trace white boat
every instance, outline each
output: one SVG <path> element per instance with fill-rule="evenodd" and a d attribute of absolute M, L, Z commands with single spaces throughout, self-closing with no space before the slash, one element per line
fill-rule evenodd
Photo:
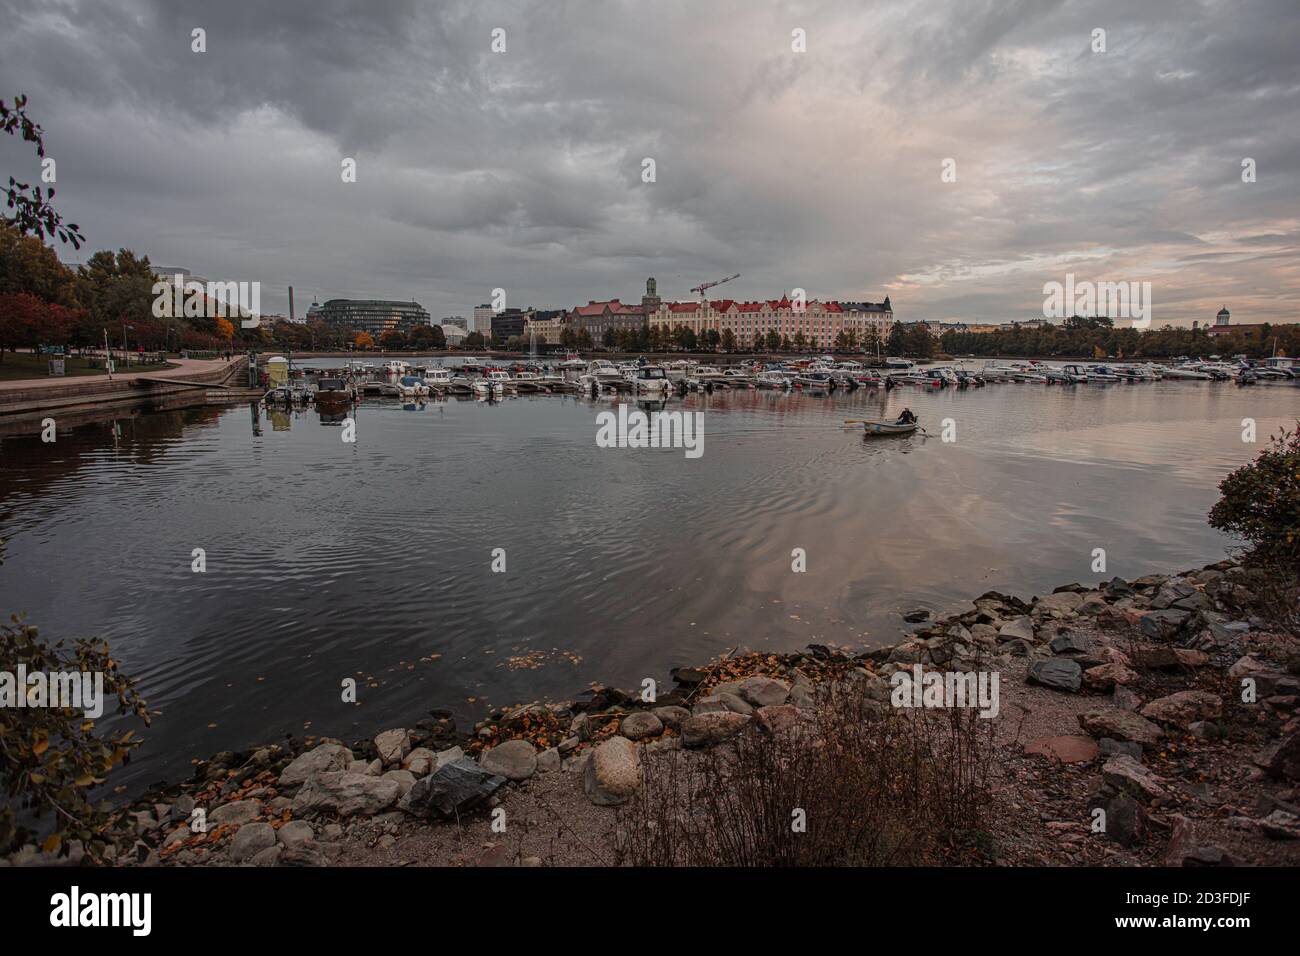
<path fill-rule="evenodd" d="M 402 397 L 425 397 L 429 395 L 430 389 L 421 379 L 414 376 L 402 376 L 397 385 L 399 393 Z"/>
<path fill-rule="evenodd" d="M 665 369 L 658 366 L 645 366 L 637 369 L 631 380 L 635 393 L 662 397 L 668 395 L 673 385 Z"/>
<path fill-rule="evenodd" d="M 1300 380 L 1300 359 L 1276 355 L 1266 359 L 1263 366 L 1266 371 L 1276 373 L 1280 372 L 1293 380 Z"/>
<path fill-rule="evenodd" d="M 1081 366 L 1073 364 L 1057 368 L 1047 368 L 1045 374 L 1049 383 L 1054 382 L 1064 384 L 1074 384 L 1087 382 L 1087 371 Z"/>
<path fill-rule="evenodd" d="M 393 376 L 401 376 L 409 374 L 410 366 L 408 362 L 397 360 L 391 360 L 385 363 L 383 367 L 385 374 Z"/>
<path fill-rule="evenodd" d="M 1212 376 L 1205 372 L 1185 366 L 1174 366 L 1165 368 L 1163 374 L 1163 378 L 1167 379 L 1182 380 L 1212 380 Z"/>
<path fill-rule="evenodd" d="M 1097 384 L 1105 384 L 1118 383 L 1121 378 L 1106 366 L 1092 366 L 1087 369 L 1087 382 Z"/>
<path fill-rule="evenodd" d="M 756 375 L 755 382 L 759 388 L 770 389 L 788 389 L 792 387 L 792 380 L 785 373 L 774 370 L 766 370 Z"/>
<path fill-rule="evenodd" d="M 483 395 L 501 396 L 510 391 L 514 391 L 515 387 L 509 375 L 505 371 L 498 369 L 492 369 L 473 383 L 473 388 L 476 394 Z"/>
<path fill-rule="evenodd" d="M 689 387 L 697 389 L 709 387 L 721 387 L 726 385 L 725 377 L 719 369 L 713 366 L 705 365 L 697 365 L 686 379 Z"/>
<path fill-rule="evenodd" d="M 446 391 L 451 387 L 452 381 L 452 377 L 450 371 L 445 368 L 431 368 L 426 370 L 423 376 L 423 383 L 432 390 L 441 391 Z"/>
<path fill-rule="evenodd" d="M 546 386 L 542 376 L 537 373 L 525 370 L 517 372 L 511 380 L 518 392 L 535 392 L 540 390 Z"/>
<path fill-rule="evenodd" d="M 889 369 L 911 369 L 915 364 L 906 359 L 897 357 L 886 357 L 884 361 L 885 367 Z"/>

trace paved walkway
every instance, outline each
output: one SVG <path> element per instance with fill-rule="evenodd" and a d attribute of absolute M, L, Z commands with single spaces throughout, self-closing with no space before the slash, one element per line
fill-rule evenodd
<path fill-rule="evenodd" d="M 223 359 L 201 360 L 172 358 L 168 360 L 176 367 L 150 371 L 115 372 L 111 380 L 115 382 L 137 379 L 164 378 L 185 378 L 190 375 L 224 369 L 230 364 Z M 39 388 L 84 384 L 88 387 L 109 381 L 108 375 L 82 375 L 77 376 L 33 378 L 0 382 L 0 393 Z M 238 361 L 240 355 L 230 361 Z"/>

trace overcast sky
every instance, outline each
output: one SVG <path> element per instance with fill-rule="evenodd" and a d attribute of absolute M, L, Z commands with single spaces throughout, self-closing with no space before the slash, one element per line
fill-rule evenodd
<path fill-rule="evenodd" d="M 1205 322 L 1225 303 L 1236 321 L 1300 321 L 1300 11 L 1298 0 L 1056 2 L 1004 0 L 764 3 L 757 0 L 623 0 L 423 3 L 380 0 L 0 0 L 0 97 L 25 92 L 57 165 L 58 205 L 88 236 L 88 250 L 124 246 L 212 279 L 261 281 L 263 311 L 284 312 L 291 283 L 300 313 L 313 297 L 417 299 L 436 316 L 469 313 L 501 286 L 511 306 L 565 307 L 614 296 L 637 302 L 650 275 L 665 298 L 687 298 L 696 283 L 740 272 L 719 294 L 767 298 L 800 286 L 810 297 L 879 300 L 890 294 L 897 318 L 1001 321 L 1042 315 L 1045 281 L 1151 281 L 1155 324 Z M 0 171 L 31 180 L 40 172 L 33 150 L 0 142 Z M 357 159 L 357 183 L 342 183 L 343 158 Z M 206 30 L 207 53 L 191 52 L 193 28 Z M 1241 161 L 1254 158 L 1258 181 L 1243 184 Z M 657 182 L 642 183 L 643 158 L 655 159 Z M 940 181 L 944 159 L 955 159 L 956 183 Z M 505 30 L 506 52 L 491 52 L 493 29 Z M 1096 28 L 1106 30 L 1106 52 L 1091 51 Z M 793 30 L 806 31 L 806 52 L 792 51 Z"/>

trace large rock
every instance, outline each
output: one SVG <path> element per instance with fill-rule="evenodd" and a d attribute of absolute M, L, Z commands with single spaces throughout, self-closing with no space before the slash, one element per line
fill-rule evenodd
<path fill-rule="evenodd" d="M 372 815 L 391 807 L 400 797 L 400 785 L 394 780 L 345 771 L 320 773 L 308 780 L 294 799 L 292 811 L 297 817 L 308 813 L 333 812 L 344 817 L 355 815 Z"/>
<path fill-rule="evenodd" d="M 682 741 L 684 746 L 690 748 L 711 747 L 737 734 L 752 719 L 747 716 L 729 712 L 709 712 L 694 715 L 682 725 Z"/>
<path fill-rule="evenodd" d="M 277 835 L 278 842 L 286 847 L 295 846 L 314 840 L 315 836 L 314 830 L 310 823 L 300 820 L 292 820 L 279 828 Z"/>
<path fill-rule="evenodd" d="M 616 805 L 626 802 L 640 786 L 642 780 L 640 758 L 637 746 L 624 737 L 612 737 L 596 747 L 586 766 L 584 774 L 584 790 L 592 803 L 603 806 Z"/>
<path fill-rule="evenodd" d="M 1175 578 L 1162 584 L 1151 602 L 1151 607 L 1155 609 L 1165 609 L 1169 608 L 1178 601 L 1189 598 L 1198 593 L 1196 587 L 1186 580 Z"/>
<path fill-rule="evenodd" d="M 1108 759 L 1102 768 L 1103 781 L 1118 790 L 1150 802 L 1165 795 L 1165 791 L 1154 774 L 1147 768 L 1129 755 L 1116 755 Z"/>
<path fill-rule="evenodd" d="M 680 729 L 682 723 L 691 716 L 691 712 L 684 707 L 673 705 L 665 705 L 653 709 L 652 713 L 666 726 L 673 729 Z"/>
<path fill-rule="evenodd" d="M 331 743 L 323 743 L 311 750 L 298 756 L 285 768 L 278 779 L 279 786 L 283 787 L 302 784 L 310 777 L 322 772 L 343 771 L 350 769 L 354 761 L 351 751 L 342 745 Z"/>
<path fill-rule="evenodd" d="M 663 732 L 663 723 L 654 713 L 642 711 L 630 713 L 620 724 L 620 733 L 625 737 L 632 740 L 638 740 L 643 738 L 657 736 Z"/>
<path fill-rule="evenodd" d="M 492 796 L 507 781 L 504 777 L 490 773 L 468 757 L 462 756 L 441 767 L 428 776 L 419 780 L 401 800 L 398 808 L 419 818 L 454 817 L 469 811 Z"/>
<path fill-rule="evenodd" d="M 399 787 L 399 798 L 407 793 L 414 785 L 417 779 L 409 770 L 396 769 L 385 772 L 381 778 L 395 781 Z"/>
<path fill-rule="evenodd" d="M 1043 660 L 1036 660 L 1030 663 L 1027 676 L 1029 682 L 1039 684 L 1054 689 L 1072 692 L 1076 692 L 1080 689 L 1082 681 L 1082 669 L 1076 661 L 1065 658 L 1051 658 Z"/>
<path fill-rule="evenodd" d="M 747 678 L 740 682 L 740 696 L 755 708 L 778 705 L 785 703 L 789 696 L 790 688 L 788 684 L 782 681 L 759 675 L 755 675 Z"/>
<path fill-rule="evenodd" d="M 257 817 L 261 809 L 260 801 L 253 799 L 246 799 L 228 803 L 215 808 L 207 817 L 207 822 L 212 826 L 235 824 L 239 825 L 248 823 Z"/>
<path fill-rule="evenodd" d="M 1218 718 L 1222 712 L 1222 701 L 1218 695 L 1204 691 L 1187 690 L 1178 692 L 1149 702 L 1138 711 L 1142 716 L 1160 723 L 1173 725 L 1184 729 L 1197 720 Z"/>
<path fill-rule="evenodd" d="M 1025 743 L 1024 748 L 1025 753 L 1045 756 L 1063 763 L 1081 763 L 1091 761 L 1099 755 L 1100 749 L 1097 742 L 1093 738 L 1083 735 L 1064 735 L 1053 737 L 1036 739 Z"/>
<path fill-rule="evenodd" d="M 437 756 L 433 750 L 421 747 L 411 750 L 401 762 L 401 768 L 408 771 L 417 779 L 432 772 L 435 767 Z"/>
<path fill-rule="evenodd" d="M 1065 615 L 1075 611 L 1083 601 L 1083 595 L 1074 591 L 1060 591 L 1039 599 L 1034 606 L 1034 611 L 1039 614 L 1048 615 L 1052 614 Z"/>
<path fill-rule="evenodd" d="M 1293 781 L 1300 781 L 1300 731 L 1294 731 L 1277 746 L 1264 763 L 1265 772 L 1274 779 Z"/>
<path fill-rule="evenodd" d="M 1111 691 L 1117 686 L 1127 686 L 1134 683 L 1138 680 L 1138 674 L 1121 663 L 1113 662 L 1092 667 L 1084 671 L 1083 678 L 1084 685 L 1089 689 L 1095 691 Z"/>
<path fill-rule="evenodd" d="M 385 767 L 397 765 L 411 752 L 411 739 L 410 734 L 407 730 L 399 728 L 385 731 L 375 737 L 374 742 L 380 759 Z"/>
<path fill-rule="evenodd" d="M 1167 640 L 1176 636 L 1181 628 L 1191 616 L 1190 612 L 1176 609 L 1150 611 L 1141 617 L 1140 628 L 1143 634 L 1153 639 Z"/>
<path fill-rule="evenodd" d="M 754 716 L 760 728 L 767 733 L 774 735 L 788 731 L 803 722 L 804 717 L 796 706 L 791 704 L 779 704 L 761 707 L 756 710 Z"/>
<path fill-rule="evenodd" d="M 521 781 L 529 779 L 536 772 L 537 766 L 536 750 L 533 744 L 524 739 L 513 739 L 505 742 L 482 753 L 479 762 L 484 770 L 512 781 Z"/>
<path fill-rule="evenodd" d="M 231 859 L 235 862 L 242 862 L 249 859 L 259 852 L 275 846 L 277 838 L 275 829 L 268 823 L 250 823 L 240 827 L 231 842 L 230 849 Z"/>
<path fill-rule="evenodd" d="M 1019 616 L 1003 624 L 998 633 L 998 641 L 1005 642 L 1015 640 L 1023 640 L 1031 642 L 1035 640 L 1034 624 L 1029 616 Z"/>
<path fill-rule="evenodd" d="M 1122 741 L 1131 741 L 1139 744 L 1145 749 L 1155 749 L 1165 734 L 1158 725 L 1134 713 L 1115 709 L 1089 711 L 1077 716 L 1081 727 L 1096 738 L 1108 737 Z"/>
<path fill-rule="evenodd" d="M 752 705 L 737 694 L 726 692 L 715 692 L 715 696 L 724 706 L 729 712 L 745 715 L 751 715 L 754 709 Z"/>

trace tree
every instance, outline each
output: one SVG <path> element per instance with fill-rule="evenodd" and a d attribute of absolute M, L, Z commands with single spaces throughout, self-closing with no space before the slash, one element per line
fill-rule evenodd
<path fill-rule="evenodd" d="M 465 338 L 463 344 L 464 348 L 474 350 L 480 350 L 484 348 L 484 338 L 481 332 L 475 331 L 469 333 Z"/>
<path fill-rule="evenodd" d="M 1281 561 L 1289 564 L 1293 569 L 1300 565 L 1300 421 L 1293 432 L 1281 431 L 1254 461 L 1229 474 L 1220 484 L 1221 498 L 1208 515 L 1210 526 L 1250 542 L 1252 559 L 1264 562 Z"/>
<path fill-rule="evenodd" d="M 728 329 L 721 335 L 721 346 L 724 352 L 733 352 L 736 348 L 736 339 L 732 329 Z"/>
<path fill-rule="evenodd" d="M 358 350 L 368 350 L 373 349 L 375 344 L 373 337 L 367 332 L 363 331 L 357 331 L 353 339 L 354 348 Z"/>
<path fill-rule="evenodd" d="M 61 263 L 54 250 L 35 237 L 21 235 L 16 227 L 7 220 L 0 218 L 0 295 L 28 293 L 46 301 L 73 308 L 79 305 L 76 273 Z"/>
<path fill-rule="evenodd" d="M 770 352 L 776 352 L 782 347 L 781 335 L 774 329 L 767 332 L 766 337 L 766 349 Z"/>
<path fill-rule="evenodd" d="M 0 296 L 0 362 L 3 362 L 5 349 L 13 350 L 20 346 L 35 347 L 40 345 L 65 343 L 79 318 L 79 313 L 53 303 L 49 303 L 27 293 Z"/>
<path fill-rule="evenodd" d="M 44 195 L 40 186 L 31 187 L 25 183 L 17 182 L 11 175 L 6 192 L 8 208 L 15 210 L 13 222 L 19 234 L 33 233 L 42 241 L 47 234 L 79 249 L 84 237 L 75 223 L 65 223 L 52 204 L 55 193 L 53 186 Z M 38 158 L 44 159 L 43 129 L 28 117 L 25 109 L 27 100 L 25 95 L 17 95 L 11 108 L 0 99 L 0 129 L 11 135 L 20 132 L 23 140 L 35 143 Z"/>
<path fill-rule="evenodd" d="M 223 317 L 216 317 L 214 321 L 216 334 L 219 339 L 225 341 L 233 346 L 234 327 L 232 323 L 227 319 Z M 137 339 L 139 339 L 139 331 L 137 328 Z"/>
<path fill-rule="evenodd" d="M 381 335 L 380 344 L 383 349 L 391 351 L 400 350 L 406 348 L 406 337 L 400 330 L 394 329 L 388 329 Z"/>
<path fill-rule="evenodd" d="M 130 751 L 139 745 L 131 730 L 120 730 L 100 736 L 95 733 L 95 722 L 81 709 L 43 705 L 20 707 L 0 697 L 0 785 L 11 799 L 0 807 L 0 855 L 11 853 L 40 835 L 27 825 L 49 814 L 53 824 L 41 847 L 47 852 L 67 851 L 69 840 L 81 840 L 91 860 L 102 861 L 113 830 L 124 826 L 129 818 L 110 816 L 104 805 L 92 805 L 88 795 L 91 788 L 104 783 L 114 766 L 128 762 Z M 137 694 L 132 680 L 121 674 L 106 642 L 93 639 L 76 639 L 70 649 L 40 639 L 37 629 L 13 615 L 11 625 L 0 626 L 0 673 L 10 677 L 22 669 L 28 676 L 73 673 L 102 675 L 103 703 L 116 700 L 118 714 L 134 714 L 148 727 L 150 720 L 146 702 Z M 11 691 L 25 694 L 31 702 L 29 687 L 11 687 Z"/>
<path fill-rule="evenodd" d="M 79 298 L 87 313 L 87 320 L 77 329 L 77 344 L 93 344 L 99 341 L 105 328 L 111 331 L 123 322 L 134 324 L 153 319 L 153 288 L 155 281 L 148 257 L 139 258 L 129 249 L 120 249 L 116 254 L 106 250 L 94 253 L 78 271 Z M 205 334 L 215 334 L 215 324 L 208 320 L 189 320 L 187 324 Z"/>

